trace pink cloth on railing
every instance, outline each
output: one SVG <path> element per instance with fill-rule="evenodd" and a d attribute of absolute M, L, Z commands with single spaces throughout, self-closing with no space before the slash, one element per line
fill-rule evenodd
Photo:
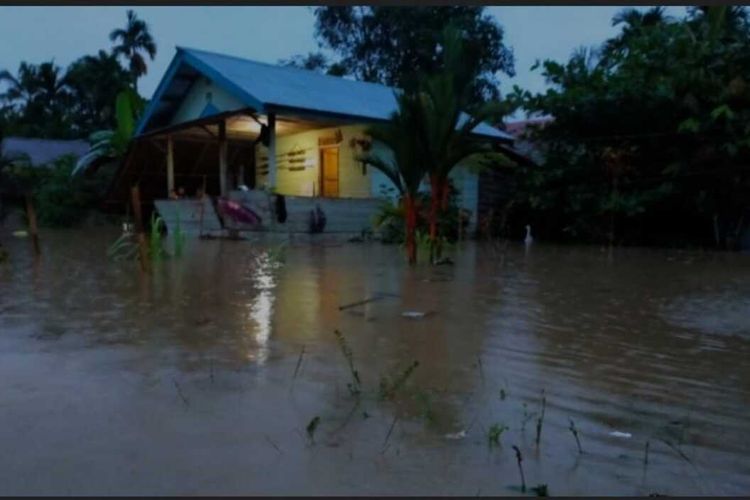
<path fill-rule="evenodd" d="M 239 203 L 228 199 L 220 198 L 218 201 L 219 208 L 223 214 L 232 218 L 237 222 L 252 225 L 260 225 L 262 221 L 260 217 L 251 209 Z"/>

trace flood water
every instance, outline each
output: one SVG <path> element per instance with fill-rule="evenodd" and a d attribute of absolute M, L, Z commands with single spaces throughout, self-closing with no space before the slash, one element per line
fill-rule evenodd
<path fill-rule="evenodd" d="M 550 495 L 750 494 L 750 256 L 620 248 L 610 255 L 596 247 L 510 246 L 504 249 L 466 242 L 454 251 L 455 266 L 407 268 L 397 247 L 377 244 L 292 245 L 281 252 L 246 242 L 191 241 L 183 257 L 157 264 L 151 277 L 142 276 L 133 262 L 113 263 L 105 256 L 115 232 L 44 231 L 41 262 L 33 263 L 29 241 L 2 236 L 12 261 L 0 267 L 0 458 L 0 494 L 414 494 L 517 495 L 521 482 L 513 445 L 520 449 L 527 487 L 546 484 Z M 419 365 L 388 401 L 379 399 L 381 376 L 393 381 L 415 360 Z M 359 397 L 350 393 L 353 377 L 333 331 L 343 333 L 362 384 Z M 488 434 L 493 424 L 508 427 L 491 447 Z M 539 445 L 535 443 L 543 396 L 545 403 Z M 340 306 L 375 297 L 380 299 L 340 311 Z M 314 417 L 320 417 L 311 438 L 306 428 Z M 570 428 L 572 420 L 580 438 L 581 454 Z M 426 312 L 422 318 L 404 317 L 403 312 Z"/>

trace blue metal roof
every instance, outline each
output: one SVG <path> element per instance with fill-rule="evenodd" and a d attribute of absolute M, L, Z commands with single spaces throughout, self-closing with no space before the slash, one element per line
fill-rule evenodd
<path fill-rule="evenodd" d="M 174 79 L 179 74 L 193 76 L 200 72 L 250 107 L 263 113 L 276 108 L 290 108 L 311 113 L 330 114 L 369 120 L 387 120 L 397 108 L 394 88 L 379 84 L 359 81 L 317 73 L 313 71 L 285 66 L 279 66 L 201 50 L 178 47 L 176 55 L 149 105 L 137 129 L 139 134 L 145 131 L 155 113 L 168 113 L 171 107 L 161 101 L 168 98 L 173 102 L 179 100 L 186 90 L 184 86 L 175 90 Z M 474 133 L 513 141 L 513 137 L 483 122 L 474 129 Z"/>

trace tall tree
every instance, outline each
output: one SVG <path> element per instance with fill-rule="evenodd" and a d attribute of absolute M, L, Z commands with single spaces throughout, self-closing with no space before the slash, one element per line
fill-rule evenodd
<path fill-rule="evenodd" d="M 488 99 L 499 97 L 498 73 L 514 76 L 514 59 L 512 50 L 505 46 L 503 29 L 495 19 L 484 12 L 484 7 L 466 6 L 436 7 L 334 6 L 336 7 L 316 7 L 316 37 L 321 47 L 331 51 L 339 58 L 335 63 L 346 70 L 346 74 L 361 80 L 376 82 L 402 87 L 412 83 L 416 72 L 433 72 L 441 68 L 440 38 L 443 27 L 453 22 L 466 36 L 466 56 L 474 60 L 477 72 L 474 90 L 476 95 Z"/>
<path fill-rule="evenodd" d="M 430 237 L 433 249 L 439 258 L 440 248 L 439 222 L 440 213 L 447 209 L 449 194 L 449 175 L 459 165 L 469 168 L 479 168 L 509 161 L 501 154 L 493 151 L 490 143 L 472 136 L 472 132 L 481 122 L 488 120 L 499 122 L 508 109 L 498 100 L 485 102 L 477 100 L 473 92 L 473 87 L 477 61 L 467 56 L 467 45 L 463 33 L 455 26 L 451 24 L 443 30 L 441 40 L 442 70 L 421 79 L 422 99 L 424 110 L 424 129 L 418 132 L 422 135 L 431 189 L 430 224 Z"/>
<path fill-rule="evenodd" d="M 133 10 L 127 10 L 127 21 L 124 29 L 115 29 L 110 34 L 110 41 L 117 43 L 113 48 L 113 53 L 117 56 L 123 56 L 127 61 L 132 77 L 133 87 L 137 92 L 137 81 L 139 77 L 147 73 L 147 66 L 144 55 L 148 55 L 152 61 L 157 53 L 157 47 L 146 22 L 138 18 Z"/>
<path fill-rule="evenodd" d="M 279 64 L 286 66 L 315 71 L 335 76 L 344 76 L 347 70 L 339 63 L 331 63 L 324 54 L 318 52 L 316 53 L 309 53 L 305 56 L 297 55 L 287 59 L 283 59 L 279 60 Z"/>
<path fill-rule="evenodd" d="M 0 97 L 5 103 L 4 110 L 14 118 L 11 129 L 4 132 L 39 137 L 67 137 L 71 136 L 67 111 L 70 103 L 70 95 L 64 76 L 60 67 L 49 61 L 37 65 L 21 62 L 16 76 L 6 70 L 0 72 L 0 82 L 5 82 L 7 89 Z"/>
<path fill-rule="evenodd" d="M 641 22 L 645 14 L 635 15 L 628 11 L 614 19 L 631 19 L 622 24 L 623 31 L 591 52 L 576 52 L 565 64 L 546 60 L 541 67 L 550 89 L 542 93 L 515 92 L 527 111 L 555 118 L 535 134 L 546 155 L 544 163 L 519 175 L 527 217 L 535 218 L 540 230 L 548 237 L 643 244 L 713 244 L 733 248 L 750 220 L 750 174 L 746 166 L 750 161 L 750 30 L 743 20 L 747 12 L 725 6 L 692 11 L 687 18 L 668 19 L 651 16 L 653 22 Z"/>
<path fill-rule="evenodd" d="M 372 139 L 375 147 L 368 153 L 360 157 L 363 161 L 384 173 L 399 191 L 405 212 L 405 228 L 408 262 L 413 265 L 417 260 L 417 250 L 415 234 L 419 209 L 418 193 L 420 185 L 426 174 L 424 158 L 424 144 L 415 132 L 424 128 L 424 111 L 422 99 L 418 92 L 407 92 L 397 95 L 398 109 L 393 112 L 388 122 L 369 127 L 367 133 Z"/>
<path fill-rule="evenodd" d="M 644 30 L 648 30 L 671 20 L 665 13 L 664 7 L 658 6 L 649 9 L 645 11 L 641 11 L 635 8 L 626 8 L 619 12 L 612 18 L 612 26 L 621 26 L 621 32 L 616 36 L 606 42 L 602 50 L 602 59 L 606 59 L 625 56 L 624 52 L 630 48 L 633 40 L 644 33 Z"/>
<path fill-rule="evenodd" d="M 72 96 L 70 113 L 73 126 L 80 135 L 85 136 L 96 130 L 113 128 L 116 124 L 115 115 L 115 103 L 118 93 L 128 87 L 131 81 L 129 72 L 120 65 L 116 55 L 100 50 L 98 54 L 84 56 L 75 61 L 69 66 L 65 78 Z"/>

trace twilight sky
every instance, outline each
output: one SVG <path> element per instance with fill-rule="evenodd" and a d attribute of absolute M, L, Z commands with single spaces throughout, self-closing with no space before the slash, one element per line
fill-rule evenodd
<path fill-rule="evenodd" d="M 179 45 L 216 51 L 272 63 L 298 53 L 306 53 L 318 48 L 313 36 L 314 16 L 310 7 L 194 7 L 188 6 L 168 7 L 135 6 L 137 14 L 148 22 L 158 45 L 157 57 L 149 66 L 149 73 L 139 81 L 139 89 L 144 96 L 150 97 L 174 53 L 175 46 Z M 63 68 L 80 56 L 110 47 L 108 35 L 113 28 L 124 26 L 127 7 L 56 7 L 0 7 L 0 69 L 8 69 L 15 74 L 21 60 L 36 63 L 52 59 Z M 533 90 L 542 90 L 545 84 L 540 74 L 529 69 L 536 59 L 566 60 L 575 47 L 596 45 L 619 30 L 611 26 L 611 18 L 622 7 L 610 6 L 584 7 L 501 7 L 487 7 L 487 12 L 496 17 L 505 29 L 506 42 L 515 52 L 517 76 L 511 80 L 503 78 L 502 91 L 510 90 L 512 83 Z M 668 14 L 681 17 L 685 12 L 684 7 L 668 7 Z"/>

